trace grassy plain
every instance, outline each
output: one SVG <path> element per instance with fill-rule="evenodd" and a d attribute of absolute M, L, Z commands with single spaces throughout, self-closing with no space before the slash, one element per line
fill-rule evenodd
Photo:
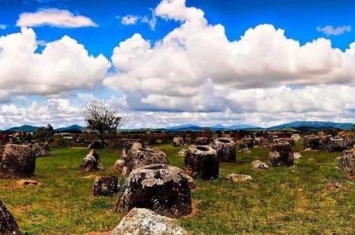
<path fill-rule="evenodd" d="M 192 215 L 179 219 L 180 224 L 192 234 L 355 234 L 355 198 L 354 181 L 349 180 L 344 173 L 336 168 L 338 163 L 336 159 L 341 153 L 329 153 L 324 151 L 314 152 L 301 152 L 302 158 L 296 161 L 295 167 L 288 167 L 271 168 L 267 170 L 257 171 L 251 169 L 251 161 L 258 159 L 266 163 L 269 149 L 253 149 L 251 154 L 237 153 L 238 164 L 230 164 L 224 163 L 220 164 L 220 178 L 215 181 L 197 181 L 198 188 L 192 192 L 195 209 Z M 0 180 L 0 196 L 19 224 L 22 231 L 28 234 L 82 234 L 95 231 L 111 231 L 119 222 L 123 215 L 112 212 L 118 197 L 92 197 L 91 189 L 94 177 L 100 175 L 113 175 L 118 174 L 108 170 L 119 157 L 119 153 L 108 150 L 100 150 L 99 154 L 106 171 L 95 173 L 83 173 L 77 170 L 83 158 L 89 150 L 82 148 L 67 148 L 65 149 L 53 149 L 51 157 L 37 158 L 35 178 L 41 185 L 20 187 L 16 185 L 16 180 Z M 183 167 L 183 159 L 176 154 L 182 148 L 175 148 L 169 145 L 156 146 L 163 149 L 167 154 L 172 165 Z M 230 173 L 248 174 L 254 178 L 250 181 L 241 183 L 232 183 L 225 180 L 225 176 Z M 297 145 L 295 152 L 299 149 Z"/>

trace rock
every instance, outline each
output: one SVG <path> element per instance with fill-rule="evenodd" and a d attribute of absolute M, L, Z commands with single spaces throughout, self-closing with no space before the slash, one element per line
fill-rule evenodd
<path fill-rule="evenodd" d="M 239 152 L 249 154 L 251 154 L 251 150 L 247 147 L 244 148 L 240 150 L 239 151 Z"/>
<path fill-rule="evenodd" d="M 251 163 L 252 164 L 252 168 L 255 169 L 267 169 L 270 167 L 265 163 L 264 163 L 259 160 L 256 160 Z"/>
<path fill-rule="evenodd" d="M 180 147 L 184 145 L 184 139 L 181 137 L 174 137 L 173 140 L 173 146 L 176 147 Z"/>
<path fill-rule="evenodd" d="M 296 153 L 293 153 L 294 157 L 294 159 L 299 159 L 303 156 L 298 152 L 294 152 Z"/>
<path fill-rule="evenodd" d="M 211 147 L 216 150 L 217 154 L 217 156 L 220 162 L 233 162 L 233 163 L 237 161 L 236 154 L 236 146 L 234 141 L 230 139 L 226 138 L 217 138 L 212 142 Z"/>
<path fill-rule="evenodd" d="M 93 195 L 96 196 L 113 196 L 117 194 L 118 190 L 118 177 L 114 176 L 98 176 L 100 177 L 96 177 L 93 184 Z"/>
<path fill-rule="evenodd" d="M 253 148 L 254 144 L 254 140 L 251 138 L 242 138 L 239 143 L 239 149 L 250 148 L 248 149 Z"/>
<path fill-rule="evenodd" d="M 219 162 L 216 150 L 209 146 L 199 146 L 191 145 L 188 149 L 184 162 L 185 168 L 185 172 L 190 175 L 195 179 L 198 178 L 206 180 L 210 180 L 217 179 L 219 175 Z"/>
<path fill-rule="evenodd" d="M 144 146 L 140 143 L 136 142 L 132 144 L 130 148 L 128 148 L 124 149 L 122 158 L 121 158 L 124 162 L 124 168 L 122 172 L 123 177 L 128 177 L 128 176 L 132 170 L 145 166 L 153 164 L 169 164 L 169 161 L 166 155 L 163 151 L 156 149 L 148 148 L 144 148 Z"/>
<path fill-rule="evenodd" d="M 227 174 L 226 178 L 228 181 L 235 182 L 244 182 L 250 180 L 252 180 L 252 177 L 248 175 L 238 174 L 233 173 L 228 175 Z"/>
<path fill-rule="evenodd" d="M 23 145 L 8 144 L 0 146 L 0 178 L 24 178 L 33 177 L 35 169 L 36 159 L 35 155 L 33 151 L 29 146 Z"/>
<path fill-rule="evenodd" d="M 181 157 L 185 157 L 188 150 L 186 149 L 182 149 L 178 152 L 178 156 Z"/>
<path fill-rule="evenodd" d="M 163 141 L 159 139 L 154 142 L 157 144 L 162 144 L 163 142 Z"/>
<path fill-rule="evenodd" d="M 122 172 L 124 168 L 125 164 L 125 161 L 122 159 L 118 159 L 114 164 L 112 168 L 113 172 L 114 171 Z"/>
<path fill-rule="evenodd" d="M 296 143 L 301 140 L 301 136 L 298 134 L 292 134 L 291 137 L 292 140 Z"/>
<path fill-rule="evenodd" d="M 348 134 L 344 134 L 346 135 L 342 135 L 341 138 L 344 139 L 344 140 L 346 147 L 352 147 L 355 143 L 355 139 L 354 135 Z"/>
<path fill-rule="evenodd" d="M 304 150 L 309 148 L 313 150 L 317 150 L 320 149 L 320 138 L 318 136 L 312 135 L 308 135 L 310 136 L 305 136 L 304 139 L 302 147 L 303 151 Z"/>
<path fill-rule="evenodd" d="M 1 199 L 0 200 L 0 234 L 3 235 L 20 235 L 21 233 L 19 229 L 18 225 L 14 218 L 3 203 Z"/>
<path fill-rule="evenodd" d="M 292 166 L 294 163 L 294 156 L 292 150 L 292 146 L 287 142 L 279 142 L 281 143 L 273 144 L 271 147 L 271 149 L 269 155 L 269 161 L 270 165 L 274 167 L 279 166 Z"/>
<path fill-rule="evenodd" d="M 177 220 L 162 216 L 148 209 L 140 208 L 133 208 L 120 222 L 116 228 L 112 231 L 111 235 L 127 235 L 125 234 L 134 235 L 188 235 L 187 231 L 180 227 Z"/>
<path fill-rule="evenodd" d="M 32 148 L 34 152 L 36 157 L 38 157 L 49 156 L 50 154 L 50 149 L 48 144 L 45 144 L 41 146 L 40 144 L 36 143 L 32 146 Z"/>
<path fill-rule="evenodd" d="M 348 172 L 352 172 L 355 173 L 355 149 L 350 149 L 352 150 L 347 150 L 343 151 L 340 157 L 339 162 L 339 168 L 343 170 Z"/>
<path fill-rule="evenodd" d="M 209 143 L 209 139 L 206 137 L 197 137 L 195 141 L 195 144 L 198 145 L 208 145 Z"/>
<path fill-rule="evenodd" d="M 241 147 L 242 145 L 244 148 L 248 148 L 243 146 L 246 146 L 251 144 L 252 146 L 253 144 L 253 148 L 259 147 L 264 148 L 268 148 L 270 144 L 270 141 L 267 139 L 263 137 L 258 137 L 254 139 L 254 141 L 249 144 L 247 142 L 247 144 L 243 143 L 243 144 L 239 146 Z M 249 141 L 253 139 L 248 138 L 248 142 Z"/>
<path fill-rule="evenodd" d="M 337 137 L 333 137 L 335 138 L 331 138 L 328 145 L 328 151 L 332 152 L 335 151 L 342 151 L 346 150 L 347 147 L 345 142 L 344 139 Z"/>
<path fill-rule="evenodd" d="M 191 138 L 187 137 L 185 137 L 184 140 L 184 145 L 190 145 L 191 143 Z"/>
<path fill-rule="evenodd" d="M 116 210 L 126 212 L 130 211 L 133 207 L 150 209 L 159 214 L 162 215 L 175 218 L 187 215 L 191 213 L 192 209 L 191 193 L 188 180 L 182 170 L 176 167 L 163 164 L 157 164 L 155 165 L 150 165 L 133 170 L 129 175 L 125 182 L 122 193 L 119 197 L 118 201 L 116 205 Z"/>
<path fill-rule="evenodd" d="M 193 178 L 189 175 L 185 174 L 186 179 L 187 178 L 189 185 L 190 189 L 196 189 L 197 187 L 196 183 L 195 183 Z"/>
<path fill-rule="evenodd" d="M 93 148 L 89 153 L 83 160 L 82 165 L 81 163 L 80 169 L 87 172 L 103 170 L 103 167 L 102 167 L 99 155 Z"/>

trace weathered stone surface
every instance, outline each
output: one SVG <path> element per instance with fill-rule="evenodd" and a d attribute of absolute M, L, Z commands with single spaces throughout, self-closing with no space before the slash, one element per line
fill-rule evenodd
<path fill-rule="evenodd" d="M 233 162 L 233 163 L 237 161 L 236 152 L 236 146 L 235 142 L 231 139 L 225 138 L 217 138 L 212 142 L 211 147 L 215 149 L 217 153 L 217 156 L 220 162 Z"/>
<path fill-rule="evenodd" d="M 294 156 L 292 150 L 292 146 L 287 142 L 279 142 L 281 143 L 273 144 L 271 147 L 271 149 L 269 155 L 269 162 L 271 166 L 292 166 L 294 163 Z"/>
<path fill-rule="evenodd" d="M 182 149 L 178 152 L 178 156 L 181 157 L 185 157 L 188 150 L 186 149 Z"/>
<path fill-rule="evenodd" d="M 184 145 L 190 145 L 191 143 L 191 138 L 187 137 L 185 137 L 184 140 Z"/>
<path fill-rule="evenodd" d="M 118 177 L 114 176 L 99 176 L 94 179 L 93 188 L 93 195 L 96 196 L 113 196 L 117 194 L 118 190 Z"/>
<path fill-rule="evenodd" d="M 237 183 L 238 182 L 246 182 L 244 181 L 252 180 L 252 177 L 248 175 L 241 174 L 237 174 L 233 173 L 228 175 L 227 174 L 226 179 L 229 181 Z"/>
<path fill-rule="evenodd" d="M 93 148 L 86 156 L 83 160 L 83 161 L 80 167 L 81 170 L 89 172 L 94 171 L 104 170 L 103 169 L 103 167 L 102 167 L 99 155 Z"/>
<path fill-rule="evenodd" d="M 111 235 L 173 235 L 188 235 L 187 231 L 179 226 L 177 220 L 166 217 L 158 214 L 148 209 L 142 208 L 133 208 L 120 222 L 116 228 L 112 231 Z"/>
<path fill-rule="evenodd" d="M 8 144 L 0 146 L 0 178 L 25 178 L 34 176 L 35 167 L 36 159 L 35 155 L 33 151 L 29 146 L 23 145 Z"/>
<path fill-rule="evenodd" d="M 344 140 L 344 139 L 337 137 L 333 137 L 335 138 L 330 138 L 327 148 L 327 150 L 331 152 L 336 151 L 341 151 L 346 150 L 347 146 L 346 148 L 346 144 Z"/>
<path fill-rule="evenodd" d="M 253 148 L 254 144 L 254 140 L 251 138 L 244 138 L 240 140 L 239 143 L 239 149 L 249 148 L 249 149 Z"/>
<path fill-rule="evenodd" d="M 140 143 L 136 142 L 131 144 L 130 148 L 126 148 L 123 150 L 123 154 L 121 159 L 124 161 L 124 167 L 122 173 L 123 177 L 128 177 L 132 170 L 145 166 L 153 164 L 169 164 L 169 161 L 166 155 L 163 151 L 156 149 L 148 148 L 144 148 L 144 146 Z"/>
<path fill-rule="evenodd" d="M 301 153 L 297 152 L 293 153 L 294 155 L 294 159 L 300 159 L 302 157 Z"/>
<path fill-rule="evenodd" d="M 174 137 L 173 140 L 173 146 L 176 147 L 180 147 L 184 145 L 184 139 L 181 137 Z"/>
<path fill-rule="evenodd" d="M 198 145 L 208 145 L 209 143 L 209 139 L 206 137 L 197 137 L 195 141 L 195 144 Z"/>
<path fill-rule="evenodd" d="M 249 154 L 251 154 L 251 150 L 247 147 L 244 148 L 238 151 L 239 152 Z"/>
<path fill-rule="evenodd" d="M 216 150 L 209 146 L 192 145 L 188 149 L 184 162 L 185 168 L 185 172 L 190 175 L 195 179 L 198 178 L 206 180 L 217 179 L 219 175 L 219 162 Z"/>
<path fill-rule="evenodd" d="M 253 145 L 253 148 L 259 147 L 262 148 L 268 148 L 270 144 L 270 141 L 267 139 L 263 137 L 258 137 L 254 139 L 254 141 L 249 144 L 244 144 L 243 142 L 242 146 L 250 145 L 250 144 Z M 248 141 L 250 141 L 253 139 L 249 138 L 248 137 Z"/>
<path fill-rule="evenodd" d="M 353 174 L 355 174 L 355 149 L 350 149 L 352 150 L 347 150 L 343 151 L 340 157 L 339 162 L 339 168 L 346 171 L 350 172 Z"/>
<path fill-rule="evenodd" d="M 19 229 L 18 225 L 11 213 L 8 210 L 3 203 L 1 199 L 0 200 L 0 234 L 3 235 L 20 235 L 21 233 Z"/>
<path fill-rule="evenodd" d="M 37 143 L 33 144 L 32 148 L 34 152 L 36 157 L 40 157 L 49 156 L 50 154 L 50 149 L 48 144 L 41 145 Z"/>
<path fill-rule="evenodd" d="M 257 170 L 260 169 L 267 169 L 270 167 L 265 163 L 264 163 L 259 160 L 256 160 L 251 163 L 252 164 L 252 168 Z"/>
<path fill-rule="evenodd" d="M 344 134 L 346 135 L 342 135 L 341 138 L 344 139 L 344 140 L 346 147 L 353 147 L 355 143 L 355 139 L 354 135 L 348 134 Z"/>
<path fill-rule="evenodd" d="M 308 135 L 310 136 L 305 136 L 303 142 L 302 149 L 305 150 L 303 149 L 307 149 L 309 148 L 313 150 L 317 150 L 320 149 L 320 138 L 318 136 L 312 135 Z"/>
<path fill-rule="evenodd" d="M 296 143 L 301 140 L 301 136 L 298 134 L 292 134 L 291 137 L 292 140 Z"/>
<path fill-rule="evenodd" d="M 154 165 L 150 165 L 133 170 L 126 180 L 122 193 L 119 197 L 116 207 L 116 211 L 118 210 L 126 212 L 130 211 L 133 207 L 150 209 L 159 214 L 170 217 L 179 217 L 190 214 L 192 210 L 191 199 L 191 193 L 188 180 L 185 174 L 179 168 L 163 164 L 158 164 Z"/>

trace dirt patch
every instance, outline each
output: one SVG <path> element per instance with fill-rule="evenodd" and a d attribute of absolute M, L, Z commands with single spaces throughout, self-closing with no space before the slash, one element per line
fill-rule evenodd
<path fill-rule="evenodd" d="M 86 235 L 110 235 L 111 231 L 96 231 L 92 232 L 90 232 L 83 234 Z"/>
<path fill-rule="evenodd" d="M 296 206 L 295 210 L 299 213 L 303 213 L 307 212 L 307 211 L 309 207 L 309 201 L 305 195 L 302 188 L 298 188 L 296 196 L 297 202 L 296 201 Z"/>
<path fill-rule="evenodd" d="M 192 206 L 192 212 L 188 215 L 184 216 L 184 218 L 192 217 L 196 215 L 198 211 L 198 206 L 200 202 L 201 201 L 197 200 L 192 199 L 192 203 L 191 208 Z"/>

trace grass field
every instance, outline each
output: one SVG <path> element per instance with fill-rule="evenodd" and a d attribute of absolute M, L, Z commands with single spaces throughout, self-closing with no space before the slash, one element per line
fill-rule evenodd
<path fill-rule="evenodd" d="M 283 167 L 257 171 L 251 169 L 251 162 L 256 159 L 267 162 L 268 149 L 253 149 L 251 154 L 244 154 L 238 153 L 238 164 L 220 164 L 220 179 L 215 181 L 197 181 L 198 188 L 192 191 L 195 209 L 193 214 L 179 220 L 180 224 L 192 234 L 355 234 L 355 197 L 354 182 L 347 179 L 344 173 L 336 169 L 338 163 L 336 159 L 341 153 L 315 152 L 302 152 L 302 158 L 296 161 L 296 166 L 291 168 Z M 119 222 L 123 215 L 112 212 L 118 198 L 93 197 L 91 190 L 94 177 L 100 175 L 116 175 L 109 169 L 119 157 L 119 153 L 112 152 L 108 150 L 100 150 L 99 154 L 106 171 L 95 173 L 82 173 L 78 169 L 83 158 L 89 150 L 81 148 L 54 149 L 51 156 L 37 159 L 35 178 L 41 185 L 20 187 L 16 185 L 16 180 L 0 180 L 0 195 L 3 201 L 15 217 L 22 231 L 31 234 L 82 234 L 95 231 L 111 231 Z M 182 167 L 184 159 L 176 155 L 181 148 L 175 148 L 169 145 L 158 146 L 166 152 L 172 165 Z M 241 183 L 232 183 L 225 180 L 225 176 L 230 173 L 236 173 L 252 175 L 253 180 Z"/>

